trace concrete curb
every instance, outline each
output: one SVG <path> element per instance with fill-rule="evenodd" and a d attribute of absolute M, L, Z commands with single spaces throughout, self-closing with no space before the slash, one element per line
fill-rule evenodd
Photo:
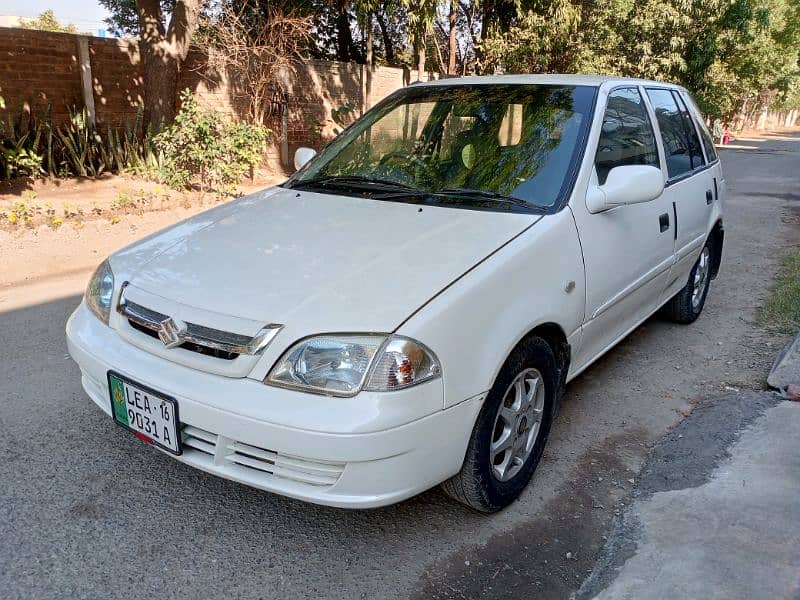
<path fill-rule="evenodd" d="M 800 330 L 781 352 L 778 356 L 767 378 L 767 383 L 771 387 L 779 390 L 784 393 L 789 385 L 800 385 Z"/>

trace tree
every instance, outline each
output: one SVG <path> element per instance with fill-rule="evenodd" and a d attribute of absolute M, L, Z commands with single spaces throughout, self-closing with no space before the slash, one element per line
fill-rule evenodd
<path fill-rule="evenodd" d="M 383 55 L 386 63 L 390 65 L 400 64 L 398 51 L 404 48 L 407 37 L 407 17 L 405 9 L 398 0 L 383 0 L 375 11 L 375 19 L 380 30 Z"/>
<path fill-rule="evenodd" d="M 571 42 L 577 34 L 581 18 L 578 6 L 574 5 L 568 0 L 553 0 L 549 2 L 537 2 L 524 11 L 483 38 L 481 45 L 484 70 L 500 66 L 507 72 L 527 72 L 532 73 L 567 72 L 575 70 L 575 50 Z"/>
<path fill-rule="evenodd" d="M 458 0 L 450 0 L 450 5 L 448 21 L 449 22 L 448 41 L 448 63 L 447 74 L 452 76 L 456 74 L 457 53 L 458 48 L 457 43 L 459 5 Z"/>
<path fill-rule="evenodd" d="M 206 2 L 202 0 L 98 0 L 109 12 L 111 16 L 106 21 L 111 31 L 121 35 L 134 35 L 139 37 L 139 47 L 142 63 L 144 98 L 144 124 L 155 132 L 174 119 L 178 76 L 180 68 L 188 53 L 189 45 L 198 25 L 200 10 Z"/>
<path fill-rule="evenodd" d="M 47 31 L 54 32 L 72 33 L 74 34 L 78 33 L 77 28 L 71 23 L 64 25 L 60 23 L 51 9 L 47 9 L 34 19 L 25 19 L 21 21 L 20 26 L 21 28 Z"/>
<path fill-rule="evenodd" d="M 411 35 L 414 52 L 417 58 L 417 64 L 418 80 L 423 80 L 425 70 L 427 37 L 431 30 L 436 17 L 436 0 L 405 0 L 408 13 L 409 27 L 409 31 Z"/>
<path fill-rule="evenodd" d="M 350 21 L 349 2 L 346 0 L 332 0 L 332 5 L 335 11 L 336 19 L 337 41 L 337 52 L 336 57 L 338 61 L 345 62 L 349 62 L 351 58 L 351 48 L 353 44 L 352 34 L 350 26 Z"/>
<path fill-rule="evenodd" d="M 144 124 L 158 132 L 163 125 L 170 123 L 174 120 L 177 82 L 180 68 L 188 53 L 190 41 L 197 27 L 202 0 L 176 0 L 167 26 L 160 0 L 136 0 L 139 26 L 139 46 L 142 59 L 144 86 Z"/>
<path fill-rule="evenodd" d="M 136 0 L 98 0 L 99 4 L 106 8 L 110 15 L 105 21 L 112 33 L 116 35 L 125 36 L 138 36 L 139 32 L 139 18 L 136 4 Z M 161 0 L 160 5 L 163 14 L 171 14 L 175 4 L 175 0 Z"/>
<path fill-rule="evenodd" d="M 293 61 L 298 58 L 308 39 L 311 20 L 311 16 L 301 16 L 294 12 L 286 13 L 274 6 L 238 7 L 229 2 L 221 5 L 213 15 L 205 16 L 197 37 L 199 45 L 206 51 L 208 68 L 217 73 L 230 75 L 230 91 L 248 108 L 249 122 L 261 125 L 265 124 L 271 105 L 271 99 L 276 90 L 275 83 L 283 73 L 294 69 Z"/>

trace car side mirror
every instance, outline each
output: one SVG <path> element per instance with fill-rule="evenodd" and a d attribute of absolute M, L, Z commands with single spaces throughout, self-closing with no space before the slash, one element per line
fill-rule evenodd
<path fill-rule="evenodd" d="M 316 150 L 306 147 L 301 147 L 296 150 L 294 157 L 294 166 L 296 170 L 298 170 L 311 160 L 316 154 Z"/>
<path fill-rule="evenodd" d="M 664 189 L 664 183 L 661 170 L 657 167 L 645 165 L 623 165 L 611 169 L 604 184 L 590 186 L 586 198 L 586 204 L 590 213 L 598 213 L 619 206 L 647 202 L 653 200 L 661 195 Z"/>

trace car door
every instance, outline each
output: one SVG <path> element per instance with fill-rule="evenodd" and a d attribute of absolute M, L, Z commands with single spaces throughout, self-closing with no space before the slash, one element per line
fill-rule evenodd
<path fill-rule="evenodd" d="M 668 201 L 676 223 L 673 233 L 675 238 L 675 262 L 662 297 L 665 301 L 685 284 L 688 275 L 706 239 L 714 196 L 712 171 L 706 168 L 707 165 L 695 123 L 678 91 L 672 89 L 648 87 L 647 94 L 654 110 L 659 133 L 664 151 L 668 178 L 665 185 L 664 197 Z"/>
<path fill-rule="evenodd" d="M 674 257 L 673 213 L 671 203 L 663 195 L 651 201 L 617 207 L 598 213 L 590 213 L 583 201 L 572 207 L 584 255 L 586 286 L 586 307 L 581 345 L 576 357 L 576 369 L 579 370 L 615 343 L 654 311 L 664 288 Z M 622 165 L 650 165 L 664 170 L 658 152 L 655 131 L 641 90 L 637 85 L 615 88 L 609 93 L 605 108 L 597 147 L 586 151 L 595 153 L 594 170 L 590 177 L 589 186 L 603 185 L 610 170 Z"/>

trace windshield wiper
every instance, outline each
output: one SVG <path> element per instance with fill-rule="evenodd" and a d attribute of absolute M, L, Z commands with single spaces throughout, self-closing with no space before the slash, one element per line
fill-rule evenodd
<path fill-rule="evenodd" d="M 541 210 L 540 207 L 531 204 L 521 199 L 496 192 L 487 190 L 480 190 L 465 188 L 445 188 L 436 192 L 432 192 L 434 195 L 459 198 L 473 199 L 477 198 L 490 200 L 500 202 L 530 210 Z"/>
<path fill-rule="evenodd" d="M 293 182 L 292 188 L 309 187 L 345 187 L 349 186 L 362 187 L 367 187 L 371 189 L 417 191 L 413 187 L 394 181 L 390 180 L 357 175 L 339 175 L 337 176 L 325 176 Z"/>

